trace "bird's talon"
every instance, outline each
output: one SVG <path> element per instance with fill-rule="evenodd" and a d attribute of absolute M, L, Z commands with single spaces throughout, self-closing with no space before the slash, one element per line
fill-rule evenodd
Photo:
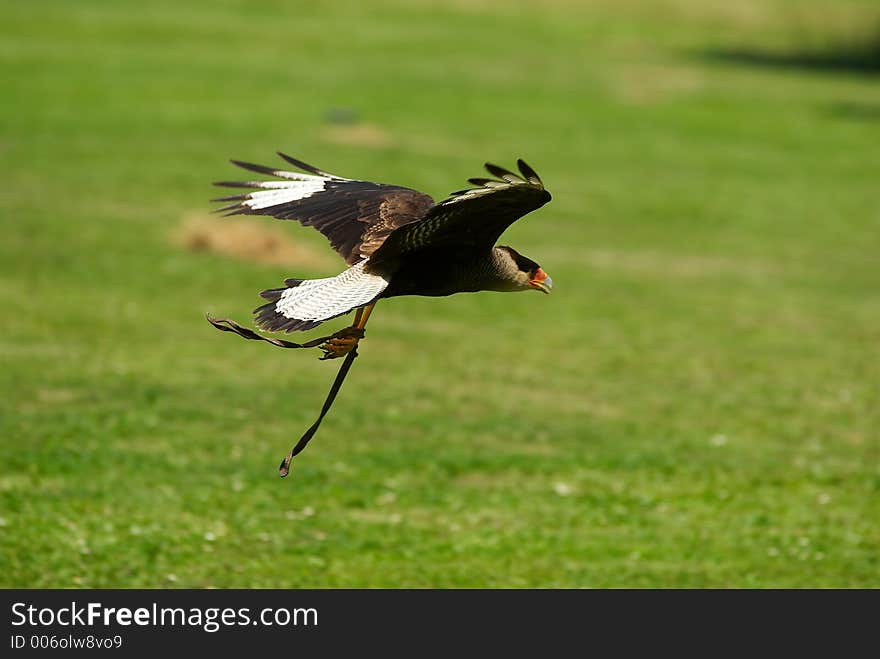
<path fill-rule="evenodd" d="M 340 358 L 348 354 L 358 343 L 358 339 L 332 339 L 319 347 L 325 354 L 320 358 L 323 360 Z"/>
<path fill-rule="evenodd" d="M 348 354 L 355 349 L 358 344 L 360 339 L 364 337 L 364 331 L 362 328 L 348 327 L 335 334 L 323 344 L 319 347 L 325 354 L 319 359 L 324 360 L 340 358 Z"/>

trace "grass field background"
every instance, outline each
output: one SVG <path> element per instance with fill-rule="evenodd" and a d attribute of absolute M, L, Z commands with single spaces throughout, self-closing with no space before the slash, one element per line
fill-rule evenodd
<path fill-rule="evenodd" d="M 874 1 L 703 0 L 392 3 L 102 2 L 5 2 L 0 37 L 3 101 L 0 105 L 0 324 L 0 585 L 22 587 L 539 587 L 880 586 L 880 17 Z M 238 177 L 228 157 L 273 164 L 278 148 L 341 175 L 410 185 L 440 198 L 480 172 L 485 159 L 509 167 L 521 156 L 538 170 L 555 200 L 508 231 L 503 240 L 542 264 L 556 282 L 553 296 L 484 293 L 441 299 L 400 298 L 378 305 L 351 376 L 317 437 L 282 481 L 276 464 L 313 419 L 339 364 L 218 333 L 202 317 L 206 311 L 247 323 L 258 293 L 287 277 L 332 275 L 342 266 L 320 235 L 291 223 L 251 217 L 244 225 L 208 216 L 211 181 Z"/>

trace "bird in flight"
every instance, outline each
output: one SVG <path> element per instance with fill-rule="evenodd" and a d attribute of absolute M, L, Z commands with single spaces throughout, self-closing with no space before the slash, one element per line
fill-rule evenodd
<path fill-rule="evenodd" d="M 518 159 L 518 174 L 488 163 L 484 166 L 493 178 L 469 178 L 474 187 L 453 193 L 438 203 L 425 193 L 397 185 L 368 182 L 334 175 L 279 152 L 279 156 L 300 171 L 288 171 L 235 160 L 231 163 L 247 170 L 274 178 L 270 180 L 219 182 L 214 185 L 249 190 L 214 200 L 228 203 L 216 211 L 228 215 L 262 215 L 292 220 L 319 230 L 349 266 L 335 277 L 316 279 L 286 279 L 283 287 L 268 289 L 260 294 L 267 302 L 254 310 L 256 326 L 261 330 L 287 333 L 311 329 L 326 321 L 356 311 L 353 324 L 334 334 L 302 344 L 264 336 L 227 319 L 207 318 L 216 328 L 286 348 L 320 347 L 325 359 L 346 358 L 317 421 L 283 461 L 279 472 L 286 476 L 291 459 L 305 447 L 331 405 L 355 356 L 368 319 L 379 300 L 403 295 L 446 296 L 463 292 L 492 291 L 510 292 L 532 290 L 550 293 L 553 281 L 537 263 L 508 246 L 494 244 L 514 221 L 546 204 L 552 198 L 533 169 Z"/>

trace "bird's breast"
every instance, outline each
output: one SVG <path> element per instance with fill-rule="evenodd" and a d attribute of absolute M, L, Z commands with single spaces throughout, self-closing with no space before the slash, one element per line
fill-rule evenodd
<path fill-rule="evenodd" d="M 493 290 L 494 278 L 490 254 L 460 250 L 443 250 L 414 255 L 402 262 L 391 277 L 391 282 L 382 297 L 391 297 L 405 295 L 436 296 L 446 296 L 462 292 L 474 292 L 482 290 Z"/>

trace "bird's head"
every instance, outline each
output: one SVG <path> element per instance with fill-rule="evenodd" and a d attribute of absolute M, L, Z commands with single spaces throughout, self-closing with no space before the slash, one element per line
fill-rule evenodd
<path fill-rule="evenodd" d="M 506 269 L 513 284 L 513 290 L 525 290 L 534 289 L 546 293 L 550 293 L 552 286 L 552 279 L 537 263 L 519 253 L 509 246 L 497 246 L 507 264 Z"/>

